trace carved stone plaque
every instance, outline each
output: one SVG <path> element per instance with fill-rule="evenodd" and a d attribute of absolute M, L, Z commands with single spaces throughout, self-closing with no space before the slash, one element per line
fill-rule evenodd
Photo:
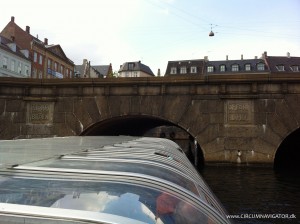
<path fill-rule="evenodd" d="M 248 124 L 253 124 L 253 105 L 252 101 L 248 100 L 228 100 L 225 104 L 225 120 L 227 124 L 243 125 Z"/>
<path fill-rule="evenodd" d="M 27 123 L 32 124 L 52 124 L 53 122 L 53 113 L 54 103 L 52 102 L 29 102 L 27 105 Z"/>

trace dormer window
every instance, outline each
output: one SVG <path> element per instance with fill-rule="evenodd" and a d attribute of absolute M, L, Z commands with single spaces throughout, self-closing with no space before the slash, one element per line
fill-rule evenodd
<path fill-rule="evenodd" d="M 214 66 L 207 66 L 207 72 L 210 73 L 214 72 Z"/>
<path fill-rule="evenodd" d="M 251 64 L 246 64 L 245 67 L 245 71 L 251 71 Z"/>
<path fill-rule="evenodd" d="M 276 67 L 278 71 L 285 71 L 284 66 L 285 65 L 277 65 Z"/>
<path fill-rule="evenodd" d="M 181 68 L 180 66 L 180 74 L 186 74 L 187 72 L 186 66 L 182 66 Z"/>
<path fill-rule="evenodd" d="M 239 71 L 239 65 L 237 64 L 235 64 L 231 66 L 231 71 L 235 72 Z"/>
<path fill-rule="evenodd" d="M 190 73 L 197 73 L 197 67 L 196 66 L 192 66 L 190 69 Z"/>
<path fill-rule="evenodd" d="M 225 72 L 226 70 L 226 66 L 224 65 L 220 65 L 220 72 Z"/>
<path fill-rule="evenodd" d="M 134 65 L 136 64 L 133 63 L 128 63 L 128 70 L 133 70 L 134 69 Z"/>
<path fill-rule="evenodd" d="M 257 66 L 257 70 L 260 71 L 264 71 L 265 69 L 265 64 L 263 63 L 258 63 Z"/>
<path fill-rule="evenodd" d="M 177 72 L 177 68 L 175 67 L 171 67 L 170 75 L 171 74 L 176 74 Z"/>
<path fill-rule="evenodd" d="M 299 72 L 299 66 L 297 65 L 293 65 L 292 67 L 291 65 L 291 70 L 294 72 Z"/>

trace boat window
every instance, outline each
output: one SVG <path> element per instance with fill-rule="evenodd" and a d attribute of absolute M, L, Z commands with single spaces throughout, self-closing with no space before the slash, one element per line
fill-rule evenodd
<path fill-rule="evenodd" d="M 182 187 L 192 192 L 197 195 L 199 195 L 196 187 L 193 182 L 183 176 L 168 169 L 153 165 L 140 163 L 121 162 L 113 161 L 115 162 L 109 161 L 110 162 L 102 161 L 101 162 L 95 161 L 82 161 L 76 160 L 78 161 L 66 160 L 51 160 L 43 164 L 38 167 L 47 167 L 56 168 L 67 169 L 81 169 L 85 170 L 89 169 L 90 170 L 109 171 L 126 172 L 143 174 L 152 176 L 160 178 L 163 180 L 169 181 Z"/>
<path fill-rule="evenodd" d="M 71 180 L 51 179 L 44 178 L 0 177 L 0 203 L 14 204 L 30 206 L 37 206 L 51 208 L 67 209 L 96 212 L 116 215 L 133 219 L 148 223 L 193 223 L 207 223 L 209 218 L 206 216 L 207 211 L 202 211 L 187 200 L 183 200 L 169 192 L 163 192 L 157 189 L 143 186 L 125 183 L 104 181 Z M 209 223 L 213 223 L 211 219 Z"/>

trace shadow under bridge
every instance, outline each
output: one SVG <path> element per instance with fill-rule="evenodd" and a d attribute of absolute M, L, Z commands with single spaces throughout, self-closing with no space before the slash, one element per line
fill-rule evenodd
<path fill-rule="evenodd" d="M 184 129 L 173 123 L 164 119 L 150 116 L 140 115 L 133 116 L 120 116 L 104 120 L 95 124 L 91 126 L 87 129 L 80 135 L 85 136 L 115 136 L 124 135 L 135 136 L 154 137 L 167 138 L 177 143 L 183 150 L 192 163 L 196 166 L 199 170 L 203 168 L 204 164 L 204 159 L 202 151 L 199 144 L 195 140 L 193 136 Z"/>

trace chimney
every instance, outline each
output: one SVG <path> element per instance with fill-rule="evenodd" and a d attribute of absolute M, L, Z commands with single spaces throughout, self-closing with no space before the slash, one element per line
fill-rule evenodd
<path fill-rule="evenodd" d="M 287 58 L 290 58 L 290 54 L 291 53 L 287 52 Z"/>
<path fill-rule="evenodd" d="M 228 55 L 226 55 L 226 60 L 228 60 Z"/>
<path fill-rule="evenodd" d="M 241 54 L 241 60 L 243 60 L 243 54 Z"/>
<path fill-rule="evenodd" d="M 267 51 L 264 51 L 263 55 L 262 53 L 262 59 L 266 59 L 267 57 Z"/>
<path fill-rule="evenodd" d="M 28 26 L 26 26 L 26 31 L 29 35 L 30 33 L 30 27 Z"/>
<path fill-rule="evenodd" d="M 46 38 L 44 38 L 44 44 L 47 45 L 48 45 L 48 39 Z"/>
<path fill-rule="evenodd" d="M 160 69 L 158 69 L 157 76 L 160 77 L 161 76 L 160 71 Z"/>
<path fill-rule="evenodd" d="M 204 61 L 207 62 L 208 60 L 208 56 L 204 56 Z"/>
<path fill-rule="evenodd" d="M 11 22 L 13 22 L 14 24 L 15 18 L 14 16 L 13 16 L 11 16 Z"/>
<path fill-rule="evenodd" d="M 256 55 L 254 59 L 258 59 L 258 57 Z"/>

